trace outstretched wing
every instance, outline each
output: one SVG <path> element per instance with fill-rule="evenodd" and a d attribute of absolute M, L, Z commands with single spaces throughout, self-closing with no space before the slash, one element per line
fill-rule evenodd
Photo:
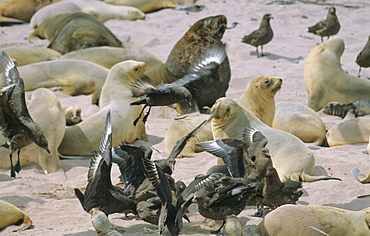
<path fill-rule="evenodd" d="M 243 131 L 242 138 L 244 142 L 247 146 L 247 150 L 250 155 L 256 155 L 258 150 L 266 146 L 268 142 L 267 138 L 258 130 L 251 126 L 247 126 Z"/>

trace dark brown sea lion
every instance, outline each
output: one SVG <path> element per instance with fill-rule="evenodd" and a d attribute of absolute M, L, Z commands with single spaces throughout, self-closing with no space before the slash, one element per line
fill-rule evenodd
<path fill-rule="evenodd" d="M 171 83 L 179 79 L 185 75 L 193 62 L 197 58 L 210 47 L 216 44 L 222 44 L 221 40 L 227 26 L 227 18 L 223 15 L 217 15 L 204 18 L 196 22 L 175 45 L 171 51 L 165 63 L 147 70 L 144 74 L 144 76 L 148 77 L 151 84 L 155 86 L 161 83 Z M 189 89 L 193 96 L 193 105 L 197 104 L 200 110 L 202 111 L 203 106 L 212 106 L 217 99 L 224 96 L 228 88 L 231 75 L 228 57 L 226 55 L 225 59 L 212 74 L 200 80 L 195 81 L 186 86 Z M 182 103 L 176 103 L 175 108 L 179 114 L 184 114 L 189 112 L 188 105 L 185 101 Z"/>
<path fill-rule="evenodd" d="M 112 32 L 94 17 L 88 14 L 80 12 L 70 13 L 60 14 L 49 18 L 42 22 L 28 38 L 30 40 L 34 37 L 38 37 L 42 39 L 48 39 L 51 43 L 47 46 L 63 54 L 80 49 L 99 46 L 104 46 L 121 47 L 122 43 Z"/>

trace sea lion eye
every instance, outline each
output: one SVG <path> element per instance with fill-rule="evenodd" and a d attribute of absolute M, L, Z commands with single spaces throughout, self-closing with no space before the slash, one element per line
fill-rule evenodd
<path fill-rule="evenodd" d="M 136 72 L 138 72 L 139 68 L 137 67 L 135 67 L 134 70 Z"/>
<path fill-rule="evenodd" d="M 226 112 L 230 112 L 230 108 L 226 108 Z"/>
<path fill-rule="evenodd" d="M 268 84 L 269 82 L 269 80 L 267 80 L 263 83 Z"/>
<path fill-rule="evenodd" d="M 256 160 L 256 156 L 255 155 L 251 157 L 251 159 L 254 163 Z"/>

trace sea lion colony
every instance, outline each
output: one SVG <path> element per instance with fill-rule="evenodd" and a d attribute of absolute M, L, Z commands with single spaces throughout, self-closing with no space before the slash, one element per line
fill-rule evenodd
<path fill-rule="evenodd" d="M 328 176 L 316 176 L 321 178 L 312 177 L 314 164 L 315 160 L 311 151 L 307 148 L 307 152 L 310 157 L 310 163 L 303 167 L 301 173 L 291 173 L 285 170 L 283 176 L 277 176 L 282 163 L 273 163 L 280 154 L 274 154 L 277 145 L 271 146 L 270 151 L 271 156 L 269 160 L 268 149 L 263 149 L 264 145 L 253 152 L 250 150 L 251 142 L 245 142 L 237 143 L 242 146 L 246 144 L 246 147 L 240 149 L 237 154 L 241 159 L 234 162 L 241 162 L 239 169 L 246 171 L 249 166 L 258 165 L 257 160 L 262 157 L 267 158 L 263 168 L 264 172 L 258 173 L 258 175 L 262 175 L 262 179 L 256 178 L 257 174 L 251 175 L 253 179 L 243 178 L 247 176 L 233 174 L 233 170 L 228 165 L 231 163 L 225 163 L 226 167 L 226 175 L 223 173 L 216 173 L 200 176 L 194 176 L 194 181 L 180 188 L 181 184 L 175 181 L 171 175 L 182 170 L 177 168 L 174 169 L 175 158 L 165 164 L 150 161 L 151 150 L 146 147 L 141 147 L 143 154 L 136 154 L 129 148 L 122 146 L 114 151 L 111 147 L 113 143 L 128 142 L 132 143 L 135 140 L 127 140 L 113 141 L 119 130 L 114 128 L 104 132 L 103 131 L 105 125 L 113 125 L 117 123 L 125 113 L 134 113 L 130 110 L 135 110 L 136 115 L 132 115 L 122 123 L 131 126 L 141 107 L 137 109 L 130 105 L 132 97 L 129 96 L 122 100 L 128 101 L 123 112 L 112 110 L 117 114 L 112 116 L 112 120 L 105 119 L 110 110 L 118 107 L 113 88 L 121 88 L 118 83 L 107 85 L 100 85 L 103 91 L 99 101 L 101 110 L 97 113 L 99 118 L 94 120 L 84 119 L 77 127 L 83 127 L 83 123 L 98 127 L 97 131 L 88 137 L 93 137 L 97 140 L 93 146 L 88 146 L 86 142 L 80 146 L 76 140 L 81 138 L 73 138 L 73 131 L 71 137 L 71 142 L 77 142 L 71 153 L 78 155 L 88 155 L 91 151 L 96 151 L 90 165 L 88 175 L 91 181 L 104 181 L 104 183 L 93 184 L 87 188 L 84 196 L 87 200 L 87 192 L 90 198 L 94 193 L 100 196 L 108 193 L 114 196 L 117 201 L 121 208 L 112 207 L 112 201 L 95 203 L 94 201 L 89 202 L 88 208 L 81 199 L 81 213 L 84 209 L 92 215 L 92 223 L 99 235 L 123 235 L 125 231 L 110 223 L 108 218 L 100 211 L 102 211 L 107 215 L 116 212 L 123 212 L 137 216 L 146 221 L 159 226 L 159 231 L 161 235 L 177 235 L 181 233 L 183 217 L 187 219 L 186 212 L 190 204 L 196 200 L 201 215 L 208 219 L 223 220 L 224 226 L 223 233 L 227 235 L 242 235 L 243 222 L 237 216 L 244 210 L 246 206 L 269 207 L 267 211 L 278 212 L 280 218 L 284 218 L 284 214 L 294 218 L 295 210 L 284 212 L 284 209 L 279 211 L 281 205 L 291 203 L 300 205 L 299 200 L 303 192 L 297 188 L 302 187 L 302 182 L 307 181 L 313 181 L 321 179 L 335 179 Z M 216 127 L 211 124 L 214 133 L 215 141 L 227 138 L 235 138 L 237 142 L 241 140 L 243 127 L 247 126 L 249 122 L 245 123 L 237 121 L 228 122 L 229 117 L 229 113 L 233 116 L 234 112 L 227 111 L 227 109 L 234 109 L 232 105 L 221 112 L 217 109 L 220 105 L 216 101 L 216 105 L 210 110 L 215 112 L 211 122 L 222 119 L 222 125 Z M 123 62 L 111 70 L 112 73 L 106 77 L 114 80 L 118 77 L 115 73 L 120 73 L 125 76 L 127 83 L 124 88 L 130 92 L 135 82 L 145 70 L 145 63 L 132 61 L 127 62 Z M 349 213 L 345 212 L 337 218 L 331 216 L 332 212 L 340 211 L 339 207 L 334 209 L 329 209 L 327 224 L 329 224 L 337 219 L 343 220 L 350 219 L 360 219 L 364 220 L 366 228 L 361 224 L 361 229 L 368 233 L 370 219 L 366 210 L 356 213 Z M 120 162 L 114 159 L 116 154 L 127 162 L 129 155 L 132 160 L 121 169 L 122 179 L 123 185 L 112 185 L 110 178 L 112 163 Z M 341 40 L 337 37 L 325 43 L 318 45 L 322 51 L 328 50 L 335 54 L 338 61 L 343 51 L 341 44 Z M 262 133 L 266 132 L 268 138 L 267 142 L 278 142 L 283 140 L 270 140 L 277 137 L 286 140 L 285 136 L 279 136 L 272 132 L 273 129 L 264 124 L 255 117 L 249 123 L 249 125 L 255 125 Z M 274 221 L 273 217 L 269 217 L 268 219 L 264 220 L 258 228 L 259 232 L 263 235 L 272 235 L 277 230 L 273 223 Z M 320 135 L 320 140 L 313 145 L 321 145 L 324 143 L 322 136 L 323 131 L 321 130 L 309 135 L 310 137 L 306 139 L 292 132 L 292 133 L 298 137 L 292 136 L 292 143 L 297 142 L 303 143 L 298 138 L 306 142 L 315 142 L 317 139 L 309 139 L 316 135 Z M 60 162 L 54 158 L 51 164 L 44 160 L 32 160 L 40 165 L 45 173 L 57 171 L 56 167 L 50 168 L 50 166 L 57 166 L 60 170 Z M 320 212 L 318 215 L 313 211 L 308 214 L 314 214 L 322 224 L 317 224 L 316 220 L 311 221 L 307 220 L 307 224 L 315 224 L 310 226 L 320 228 L 327 233 L 335 233 L 338 231 L 329 231 L 325 224 L 319 220 L 326 217 L 325 212 Z M 156 64 L 167 70 L 174 68 L 174 62 L 173 55 L 163 64 Z M 61 123 L 65 124 L 64 112 L 58 102 L 53 101 L 54 106 L 58 107 L 60 123 L 58 121 L 58 128 Z M 369 178 L 355 169 L 354 174 L 356 179 L 362 183 L 367 183 Z M 224 124 L 235 126 L 241 132 L 229 135 L 228 131 L 222 129 Z M 16 223 L 22 223 L 23 217 L 28 215 L 20 212 L 20 216 L 15 217 L 18 221 L 10 222 L 1 226 L 4 227 Z M 137 139 L 145 139 L 147 136 L 143 122 L 139 121 L 141 128 L 141 133 Z M 196 87 L 190 90 L 192 95 L 200 96 L 197 92 L 205 92 L 205 88 L 200 89 Z M 177 146 L 170 150 L 176 150 L 177 154 L 181 152 L 186 141 L 183 140 L 181 147 Z M 273 88 L 272 102 L 276 93 L 280 90 L 282 78 L 279 85 Z M 65 142 L 63 148 L 59 150 L 60 153 L 68 155 L 68 146 Z M 314 86 L 320 82 L 312 84 L 307 83 L 307 88 L 309 95 L 311 92 L 310 88 L 318 89 Z M 240 104 L 241 113 L 248 113 L 248 107 Z M 298 122 L 289 121 L 290 128 L 302 125 Z M 34 152 L 39 151 L 36 145 L 34 149 L 25 147 L 25 151 Z M 39 120 L 44 115 L 42 113 L 35 113 L 35 121 Z M 292 225 L 287 225 L 285 231 L 280 235 L 287 235 Z M 2 92 L 5 94 L 14 88 L 5 86 Z M 321 110 L 322 106 L 311 102 L 310 104 L 316 108 L 315 110 Z M 105 183 L 113 186 L 102 192 L 97 190 L 102 190 L 102 186 L 106 187 Z M 139 169 L 142 176 L 141 180 L 134 177 Z M 274 109 L 269 108 L 269 117 L 275 113 L 275 106 Z M 343 116 L 347 111 L 338 111 L 335 115 Z M 358 100 L 356 96 L 356 100 L 346 101 L 338 100 L 339 103 L 354 102 Z M 226 153 L 234 151 L 225 144 Z M 217 69 L 222 71 L 225 70 L 228 75 L 228 66 Z M 86 148 L 81 154 L 77 152 L 79 147 Z M 226 20 L 222 19 L 222 23 L 218 27 L 225 27 Z M 147 215 L 141 217 L 142 212 L 138 213 L 139 209 L 146 212 Z M 34 102 L 29 107 L 31 115 L 33 115 L 31 111 L 35 105 Z M 316 71 L 312 72 L 306 68 L 305 74 L 316 73 Z M 170 100 L 166 103 L 173 104 L 179 100 Z M 309 120 L 317 119 L 317 116 L 308 116 Z M 345 73 L 339 73 L 339 78 L 346 77 Z M 52 90 L 47 90 L 48 97 L 51 97 Z M 282 111 L 278 116 L 290 115 Z M 163 80 L 170 84 L 170 81 L 166 81 L 168 75 L 165 75 Z M 331 99 L 335 102 L 340 93 Z M 2 159 L 6 166 L 10 160 L 6 160 Z M 271 190 L 274 196 L 282 196 L 278 198 L 271 197 Z M 321 37 L 330 35 L 316 33 Z M 191 162 L 193 159 L 186 159 L 181 161 Z M 204 73 L 199 72 L 200 81 Z M 53 141 L 52 145 L 59 143 L 62 141 Z M 214 233 L 221 233 L 222 227 Z M 165 217 L 166 211 L 171 220 Z M 22 166 L 22 151 L 21 153 L 20 163 Z M 194 214 L 194 209 L 190 208 L 190 212 Z M 202 127 L 194 132 L 201 132 Z M 329 10 L 328 14 L 332 14 L 333 10 Z M 317 86 L 325 87 L 325 83 Z M 224 138 L 220 133 L 228 135 Z M 310 229 L 302 229 L 310 233 Z M 81 191 L 76 195 L 81 197 Z M 206 30 L 215 30 L 210 27 Z M 331 42 L 336 45 L 331 47 Z M 334 48 L 339 44 L 339 49 Z M 215 66 L 220 66 L 222 61 Z M 300 115 L 306 116 L 308 114 L 305 113 Z M 221 157 L 216 151 L 216 156 Z M 206 23 L 212 23 L 213 19 Z M 190 61 L 196 61 L 196 57 Z M 28 77 L 25 73 L 22 77 Z M 357 106 L 360 103 L 352 103 Z M 268 125 L 271 126 L 271 118 Z M 273 181 L 267 179 L 273 177 Z M 130 204 L 129 208 L 124 204 Z M 170 155 L 174 158 L 175 153 Z M 261 43 L 255 47 L 265 44 Z M 44 110 L 48 109 L 46 104 Z M 176 46 L 177 51 L 181 50 Z M 97 162 L 97 155 L 100 159 Z M 309 185 L 304 184 L 303 188 Z M 270 56 L 266 52 L 265 56 Z M 158 85 L 153 83 L 153 87 Z M 331 89 L 335 90 L 335 85 Z M 352 107 L 347 109 L 357 109 Z M 48 138 L 50 134 L 44 136 Z M 227 175 L 233 176 L 225 178 Z M 5 217 L 0 214 L 0 218 Z M 276 110 L 280 109 L 277 105 Z M 224 101 L 223 97 L 222 99 L 218 101 Z M 288 121 L 279 121 L 286 123 Z M 91 127 L 90 130 L 96 130 Z M 139 131 L 133 131 L 134 134 Z M 281 160 L 287 160 L 286 157 Z M 367 173 L 368 170 L 362 170 Z M 95 180 L 91 180 L 91 178 L 96 178 Z M 285 181 L 281 183 L 280 179 Z M 294 209 L 295 206 L 289 206 Z M 3 211 L 0 207 L 0 213 Z M 26 229 L 26 226 L 20 229 Z M 168 68 L 162 67 L 167 65 Z M 253 155 L 254 152 L 259 154 Z M 205 52 L 203 50 L 200 55 Z M 185 67 L 189 68 L 189 64 Z M 12 211 L 18 212 L 16 209 Z M 214 68 L 209 69 L 214 71 Z M 152 122 L 149 119 L 148 123 Z M 276 169 L 271 166 L 276 166 Z M 232 69 L 232 62 L 230 66 Z M 369 99 L 365 97 L 362 99 Z M 7 111 L 2 110 L 3 113 Z M 206 118 L 210 119 L 208 115 Z M 316 208 L 320 209 L 318 205 Z M 45 124 L 42 128 L 46 127 Z M 112 72 L 117 70 L 118 72 Z"/>

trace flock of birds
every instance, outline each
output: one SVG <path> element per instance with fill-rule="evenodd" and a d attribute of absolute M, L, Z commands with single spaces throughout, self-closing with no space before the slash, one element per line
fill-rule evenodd
<path fill-rule="evenodd" d="M 186 214 L 190 204 L 196 203 L 200 214 L 206 218 L 216 220 L 223 220 L 224 224 L 214 233 L 219 234 L 223 226 L 225 234 L 229 228 L 227 224 L 233 224 L 232 232 L 240 232 L 242 227 L 236 216 L 248 206 L 257 206 L 256 215 L 263 216 L 269 211 L 284 204 L 295 204 L 303 193 L 300 189 L 302 186 L 301 182 L 291 181 L 281 182 L 269 155 L 269 150 L 265 147 L 268 141 L 260 131 L 248 126 L 243 132 L 243 139 L 226 139 L 203 142 L 196 144 L 212 154 L 223 159 L 225 165 L 212 167 L 205 175 L 198 175 L 187 187 L 181 180 L 175 181 L 172 176 L 176 162 L 175 158 L 181 151 L 191 136 L 212 119 L 212 115 L 178 142 L 167 159 L 151 161 L 152 151 L 149 147 L 126 144 L 112 148 L 112 131 L 110 112 L 106 118 L 106 127 L 101 139 L 99 150 L 94 151 L 88 173 L 88 183 L 84 192 L 75 188 L 75 193 L 84 210 L 91 213 L 93 224 L 98 232 L 116 231 L 117 236 L 120 231 L 108 223 L 107 215 L 120 212 L 135 214 L 143 220 L 159 226 L 160 235 L 177 235 L 181 232 L 183 218 L 189 220 Z M 0 57 L 0 68 L 6 79 L 7 84 L 0 92 L 0 129 L 7 140 L 0 145 L 10 149 L 11 176 L 15 178 L 15 172 L 20 172 L 19 155 L 22 148 L 33 142 L 49 153 L 48 144 L 41 129 L 30 117 L 26 105 L 23 81 L 14 63 L 4 51 Z M 154 86 L 144 82 L 136 84 L 133 89 L 133 96 L 141 98 L 130 105 L 144 104 L 143 112 L 146 107 L 168 105 L 181 101 L 187 101 L 191 107 L 191 94 L 183 85 L 208 75 L 226 58 L 225 45 L 219 45 L 209 50 L 197 60 L 185 76 L 173 83 Z M 255 46 L 258 57 L 258 47 L 261 46 L 261 56 L 263 56 L 263 46 L 272 40 L 273 32 L 270 23 L 272 16 L 265 13 L 259 28 L 243 38 L 242 42 Z M 309 28 L 309 32 L 320 36 L 322 40 L 325 36 L 329 37 L 339 31 L 340 25 L 335 12 L 335 7 L 330 7 L 326 19 Z M 361 67 L 370 67 L 370 38 L 356 59 L 356 63 Z M 112 185 L 111 169 L 114 162 L 120 167 L 122 184 Z M 12 154 L 17 151 L 19 161 L 13 167 Z M 144 122 L 149 114 L 150 110 L 145 116 Z M 140 119 L 139 115 L 134 124 Z"/>

